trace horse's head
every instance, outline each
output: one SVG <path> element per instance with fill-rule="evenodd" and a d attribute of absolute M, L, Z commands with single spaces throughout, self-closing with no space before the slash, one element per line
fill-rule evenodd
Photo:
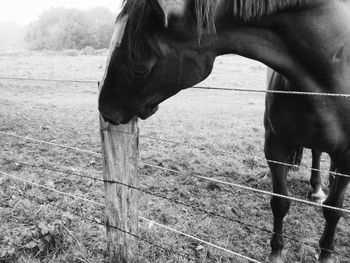
<path fill-rule="evenodd" d="M 114 123 L 126 123 L 135 116 L 145 119 L 155 113 L 160 103 L 182 90 L 200 82 L 210 74 L 215 57 L 215 34 L 211 34 L 211 23 L 206 17 L 206 13 L 211 10 L 199 10 L 197 1 L 212 1 L 210 0 L 125 0 L 123 10 L 117 20 L 113 37 L 111 43 L 105 74 L 100 87 L 99 109 L 103 117 L 107 120 Z"/>

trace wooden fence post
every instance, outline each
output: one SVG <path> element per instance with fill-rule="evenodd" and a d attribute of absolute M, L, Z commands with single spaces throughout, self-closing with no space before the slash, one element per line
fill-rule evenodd
<path fill-rule="evenodd" d="M 108 250 L 110 254 L 110 263 L 128 263 L 133 261 L 136 257 L 138 250 L 138 191 L 126 186 L 138 187 L 138 136 L 129 134 L 138 134 L 138 124 L 137 117 L 127 124 L 115 126 L 107 123 L 100 117 L 101 136 L 103 159 L 103 178 L 105 182 L 106 225 L 107 229 L 108 245 Z"/>

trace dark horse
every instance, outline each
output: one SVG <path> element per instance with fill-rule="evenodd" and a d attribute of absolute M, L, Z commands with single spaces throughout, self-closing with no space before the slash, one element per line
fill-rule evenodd
<path fill-rule="evenodd" d="M 299 116 L 304 114 L 302 109 L 298 108 L 291 108 L 289 104 L 285 104 L 286 100 L 295 105 L 301 103 L 299 96 L 295 96 L 271 93 L 266 95 L 265 102 L 264 124 L 265 128 L 265 140 L 268 142 L 271 136 L 278 136 L 285 141 L 289 141 L 292 131 L 300 131 L 302 123 L 298 122 Z M 320 162 L 322 153 L 312 149 L 312 168 L 310 182 L 312 188 L 311 199 L 318 203 L 322 203 L 325 199 L 326 196 L 322 189 L 321 183 Z M 291 91 L 295 90 L 287 79 L 277 72 L 270 69 L 267 70 L 267 89 L 274 91 Z M 303 155 L 303 146 L 295 144 L 291 143 L 295 150 L 294 154 L 290 155 L 289 164 L 299 166 Z M 270 146 L 267 142 L 265 148 L 266 154 L 266 158 L 269 159 L 269 152 L 275 150 L 267 148 Z M 274 125 L 280 122 L 285 122 L 286 124 L 282 130 L 278 130 L 282 127 Z M 335 169 L 331 163 L 330 171 L 334 173 Z M 333 177 L 331 173 L 329 177 L 329 182 L 331 182 Z M 299 136 L 296 133 L 293 137 Z M 285 136 L 288 132 L 289 136 Z M 300 109 L 301 112 L 297 111 Z"/>
<path fill-rule="evenodd" d="M 234 53 L 260 61 L 281 74 L 292 84 L 292 88 L 297 91 L 326 93 L 350 93 L 350 0 L 125 0 L 123 9 L 117 20 L 106 69 L 101 85 L 99 100 L 99 110 L 104 118 L 114 123 L 126 123 L 136 115 L 144 119 L 156 112 L 158 104 L 182 90 L 199 82 L 209 75 L 216 57 L 223 54 Z M 271 126 L 285 131 L 284 135 L 270 134 L 266 143 L 266 154 L 268 158 L 281 162 L 288 162 L 294 149 L 292 145 L 301 145 L 330 155 L 337 172 L 350 175 L 350 104 L 348 98 L 324 96 L 301 96 L 297 99 L 282 101 L 292 109 L 296 109 L 300 130 L 288 126 L 285 130 L 286 121 L 282 119 Z M 271 262 L 282 262 L 281 251 L 283 247 L 282 228 L 284 218 L 290 208 L 290 201 L 284 198 L 272 197 L 271 203 L 274 219 L 274 233 L 271 240 Z M 334 238 L 336 226 L 342 214 L 339 210 L 323 208 L 326 224 L 320 243 L 321 250 L 319 261 L 325 263 L 333 262 Z M 325 204 L 329 206 L 342 207 L 345 192 L 350 180 L 347 176 L 337 176 L 334 180 Z M 287 167 L 270 163 L 270 167 L 273 172 L 272 186 L 274 192 L 283 195 L 288 195 L 286 184 Z"/>

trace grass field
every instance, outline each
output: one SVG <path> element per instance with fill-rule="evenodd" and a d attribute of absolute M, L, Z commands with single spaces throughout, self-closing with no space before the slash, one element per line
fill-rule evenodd
<path fill-rule="evenodd" d="M 267 196 L 197 179 L 190 174 L 196 173 L 213 178 L 270 191 L 270 182 L 263 178 L 268 171 L 263 152 L 263 128 L 264 94 L 189 89 L 164 102 L 156 115 L 140 123 L 140 134 L 182 142 L 178 144 L 144 138 L 140 139 L 140 158 L 144 162 L 186 172 L 186 176 L 140 166 L 140 188 L 154 194 L 141 193 L 140 206 L 140 215 L 263 262 L 268 254 L 272 217 Z M 106 243 L 102 209 L 86 202 L 28 185 L 0 175 L 0 262 L 105 262 Z M 71 146 L 100 153 L 100 144 L 97 107 L 97 84 L 23 81 L 0 81 L 0 131 Z M 103 203 L 103 183 L 76 176 L 80 175 L 102 178 L 101 158 L 57 147 L 53 147 L 0 134 L 0 171 L 33 181 L 49 187 Z M 1 54 L 0 76 L 84 80 L 100 80 L 104 69 L 105 56 L 68 56 L 60 54 L 30 53 Z M 162 263 L 169 262 L 248 262 L 242 259 L 140 221 L 140 250 L 138 262 Z M 293 203 L 285 224 L 285 234 L 293 239 L 285 239 L 284 256 L 287 262 L 314 262 L 317 255 L 317 244 L 322 232 L 324 222 L 321 209 L 306 205 Z M 262 64 L 236 56 L 218 58 L 212 75 L 202 84 L 207 86 L 258 89 L 265 89 L 265 68 Z M 308 169 L 291 173 L 289 177 L 290 195 L 307 200 L 310 187 Z M 350 240 L 350 221 L 348 216 L 340 220 L 336 241 L 337 252 L 349 254 Z M 330 163 L 325 155 L 322 161 L 322 169 L 327 170 Z M 308 150 L 302 164 L 310 166 L 310 155 Z M 350 262 L 349 258 L 339 255 L 339 262 Z M 346 209 L 350 207 L 350 200 L 347 194 L 345 204 Z M 325 178 L 324 189 L 328 185 Z"/>

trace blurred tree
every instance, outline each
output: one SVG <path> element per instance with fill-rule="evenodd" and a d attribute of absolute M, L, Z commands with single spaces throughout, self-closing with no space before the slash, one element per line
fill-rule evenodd
<path fill-rule="evenodd" d="M 46 11 L 40 16 L 38 20 L 30 25 L 27 30 L 26 39 L 32 49 L 49 49 L 53 50 L 68 49 L 81 49 L 89 46 L 96 49 L 108 47 L 110 39 L 113 33 L 115 16 L 110 10 L 106 8 L 97 7 L 86 11 L 69 8 L 53 8 Z"/>
<path fill-rule="evenodd" d="M 90 45 L 95 48 L 108 48 L 109 46 L 110 40 L 114 30 L 114 24 L 116 17 L 109 9 L 100 7 L 95 7 L 97 8 L 90 9 L 88 13 L 89 13 L 89 20 L 93 26 L 90 32 L 93 43 Z"/>

